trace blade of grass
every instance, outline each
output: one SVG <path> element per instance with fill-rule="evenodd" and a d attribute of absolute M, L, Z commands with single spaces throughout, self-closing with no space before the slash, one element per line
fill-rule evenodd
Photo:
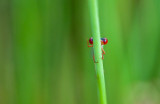
<path fill-rule="evenodd" d="M 98 63 L 95 63 L 95 68 L 97 73 L 96 73 L 97 75 L 98 87 L 100 104 L 107 104 L 106 95 L 105 83 L 104 74 L 103 67 L 102 54 L 101 50 L 100 35 L 100 28 L 99 24 L 98 9 L 97 0 L 89 0 L 90 15 L 91 21 L 92 34 L 94 42 L 94 45 L 93 50 L 94 48 L 95 61 Z"/>
<path fill-rule="evenodd" d="M 35 0 L 25 0 L 23 1 L 16 0 L 12 1 L 12 16 L 13 36 L 13 50 L 14 54 L 13 59 L 15 60 L 14 63 L 15 76 L 16 84 L 16 88 L 15 92 L 16 94 L 15 98 L 16 104 L 41 104 L 42 100 L 43 100 L 41 95 L 42 95 L 40 83 L 40 70 L 42 70 L 43 66 L 42 50 L 43 50 L 41 46 L 42 42 L 42 27 L 40 13 L 39 15 L 38 2 Z"/>

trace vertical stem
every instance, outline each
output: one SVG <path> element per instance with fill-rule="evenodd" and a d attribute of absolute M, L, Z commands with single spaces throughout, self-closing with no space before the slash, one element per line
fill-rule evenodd
<path fill-rule="evenodd" d="M 99 63 L 95 63 L 95 67 L 97 74 L 96 72 L 97 76 L 98 87 L 99 95 L 99 100 L 100 104 L 107 104 L 106 95 L 105 84 L 104 73 L 103 68 L 102 53 L 101 49 L 100 34 L 99 18 L 98 15 L 98 7 L 97 0 L 89 0 L 90 15 L 91 21 L 93 40 L 94 41 L 93 44 L 94 44 L 93 47 L 94 45 L 93 50 L 94 48 L 95 61 Z"/>

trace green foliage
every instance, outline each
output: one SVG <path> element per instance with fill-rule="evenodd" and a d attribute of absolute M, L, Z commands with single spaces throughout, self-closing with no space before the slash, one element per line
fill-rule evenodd
<path fill-rule="evenodd" d="M 87 41 L 92 35 L 90 25 L 89 11 L 87 1 L 83 0 L 4 0 L 0 0 L 0 104 L 97 104 L 98 100 L 94 66 L 90 50 L 87 46 Z M 153 104 L 159 104 L 160 101 L 156 98 L 160 96 L 158 92 L 160 87 L 159 83 L 160 71 L 160 47 L 159 49 L 160 41 L 160 32 L 159 28 L 160 24 L 160 4 L 159 0 L 99 0 L 99 14 L 101 33 L 101 37 L 105 37 L 109 39 L 108 45 L 104 47 L 106 54 L 104 57 L 104 70 L 108 104 L 144 104 L 143 97 L 147 101 Z"/>

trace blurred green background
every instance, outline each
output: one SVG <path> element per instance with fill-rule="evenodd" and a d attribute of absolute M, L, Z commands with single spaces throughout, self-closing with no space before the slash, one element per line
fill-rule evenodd
<path fill-rule="evenodd" d="M 97 85 L 93 60 L 91 54 L 91 49 L 87 47 L 87 40 L 91 37 L 90 20 L 87 0 L 0 0 L 0 104 L 98 104 Z M 101 36 L 108 38 L 109 42 L 104 48 L 106 52 L 104 59 L 104 70 L 105 74 L 108 104 L 160 104 L 159 96 L 160 97 L 160 0 L 99 0 L 99 12 L 101 32 Z"/>

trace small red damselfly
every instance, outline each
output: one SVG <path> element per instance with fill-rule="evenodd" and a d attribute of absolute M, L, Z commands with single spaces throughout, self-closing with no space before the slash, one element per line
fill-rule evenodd
<path fill-rule="evenodd" d="M 103 56 L 105 53 L 104 48 L 103 50 L 103 46 L 107 44 L 108 43 L 108 39 L 106 38 L 101 38 L 101 44 L 102 54 L 102 59 L 104 59 L 104 56 Z M 93 47 L 93 38 L 92 37 L 87 41 L 88 47 Z M 93 58 L 95 64 L 96 62 L 95 63 L 94 51 L 93 53 Z"/>

